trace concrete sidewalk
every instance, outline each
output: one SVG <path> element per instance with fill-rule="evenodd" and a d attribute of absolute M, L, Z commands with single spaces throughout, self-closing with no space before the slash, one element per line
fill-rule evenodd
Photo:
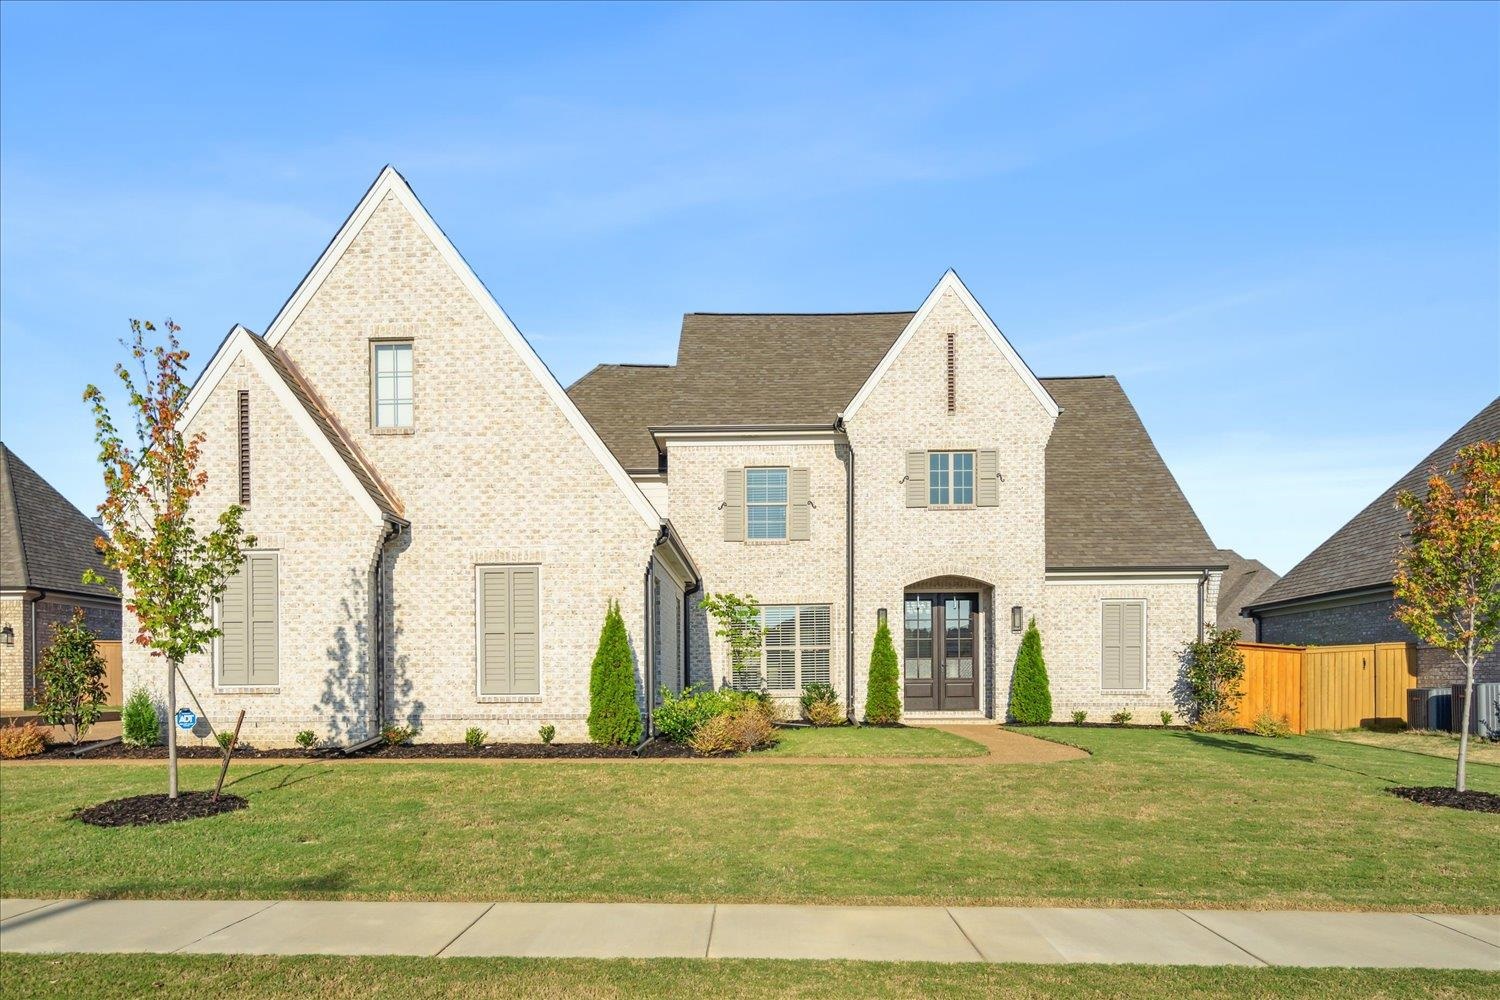
<path fill-rule="evenodd" d="M 860 959 L 956 962 L 1043 962 L 1458 968 L 1500 970 L 1500 916 L 1202 910 L 960 907 L 854 907 L 774 905 L 290 901 L 51 900 L 0 899 L 0 952 L 112 952 L 563 957 Z"/>

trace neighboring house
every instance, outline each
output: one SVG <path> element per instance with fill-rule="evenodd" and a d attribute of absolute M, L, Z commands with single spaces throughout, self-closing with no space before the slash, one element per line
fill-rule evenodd
<path fill-rule="evenodd" d="M 49 645 L 54 624 L 71 618 L 75 609 L 82 608 L 89 626 L 101 640 L 119 640 L 121 624 L 120 601 L 107 586 L 83 583 L 84 570 L 94 569 L 113 586 L 118 586 L 118 574 L 104 567 L 94 541 L 102 531 L 5 445 L 0 444 L 0 710 L 18 711 L 34 703 L 36 666 L 41 652 Z"/>
<path fill-rule="evenodd" d="M 1500 400 L 1498 396 L 1448 439 L 1318 547 L 1275 584 L 1244 608 L 1244 614 L 1258 621 L 1258 638 L 1263 642 L 1318 645 L 1415 641 L 1410 632 L 1395 619 L 1392 583 L 1396 559 L 1408 530 L 1408 518 L 1395 501 L 1403 490 L 1424 494 L 1426 481 L 1434 470 L 1445 472 L 1462 446 L 1482 440 L 1500 440 Z M 1418 649 L 1418 683 L 1426 687 L 1461 682 L 1463 670 L 1449 652 L 1423 645 Z M 1475 675 L 1483 679 L 1500 679 L 1500 654 L 1499 650 L 1483 660 Z"/>
<path fill-rule="evenodd" d="M 702 683 L 765 687 L 789 699 L 806 683 L 828 681 L 859 711 L 878 616 L 887 615 L 903 658 L 907 712 L 973 718 L 1003 716 L 1016 647 L 1027 617 L 1039 620 L 1058 712 L 1170 709 L 1180 646 L 1213 620 L 1223 562 L 1113 377 L 1037 380 L 952 271 L 914 312 L 840 315 L 687 315 L 675 366 L 600 366 L 565 393 L 398 175 L 387 167 L 262 337 L 236 326 L 208 364 L 188 400 L 186 428 L 204 433 L 205 514 L 238 501 L 257 543 L 216 613 L 225 636 L 183 669 L 211 715 L 245 709 L 248 739 L 278 742 L 307 727 L 336 739 L 361 739 L 386 722 L 412 722 L 430 739 L 456 739 L 473 724 L 500 738 L 529 738 L 550 721 L 567 740 L 585 735 L 590 665 L 609 600 L 621 602 L 647 712 L 659 689 Z M 752 593 L 764 606 L 766 634 L 761 662 L 736 672 L 698 604 L 704 592 Z M 127 650 L 126 679 L 161 688 L 160 672 L 138 646 Z"/>
<path fill-rule="evenodd" d="M 1226 564 L 1219 590 L 1217 625 L 1221 630 L 1238 629 L 1244 641 L 1256 641 L 1256 621 L 1241 614 L 1245 606 L 1252 603 L 1281 577 L 1258 560 L 1246 559 L 1232 549 L 1219 549 L 1219 555 Z"/>

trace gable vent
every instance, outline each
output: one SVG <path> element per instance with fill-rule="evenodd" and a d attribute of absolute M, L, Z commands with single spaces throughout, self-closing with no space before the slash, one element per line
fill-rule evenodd
<path fill-rule="evenodd" d="M 955 345 L 956 335 L 954 330 L 950 328 L 946 334 L 946 377 L 947 399 L 947 411 L 951 414 L 955 412 L 956 404 L 956 350 Z"/>
<path fill-rule="evenodd" d="M 238 465 L 239 505 L 248 506 L 251 500 L 250 456 L 250 426 L 249 390 L 239 390 L 238 395 Z"/>

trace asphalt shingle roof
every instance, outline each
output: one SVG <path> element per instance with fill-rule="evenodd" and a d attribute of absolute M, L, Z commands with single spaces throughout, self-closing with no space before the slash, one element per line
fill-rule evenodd
<path fill-rule="evenodd" d="M 118 586 L 120 574 L 105 567 L 93 542 L 104 532 L 8 448 L 0 443 L 0 589 L 37 589 L 111 598 L 115 596 L 108 586 L 82 582 L 84 570 L 93 568 L 113 586 Z"/>
<path fill-rule="evenodd" d="M 1425 494 L 1425 483 L 1432 469 L 1445 470 L 1462 447 L 1480 440 L 1500 440 L 1500 397 L 1494 399 L 1468 422 L 1313 551 L 1255 601 L 1253 607 L 1390 584 L 1394 573 L 1395 559 L 1408 526 L 1406 515 L 1396 506 L 1396 497 L 1403 491 Z"/>
<path fill-rule="evenodd" d="M 569 394 L 623 466 L 634 473 L 658 469 L 658 454 L 647 428 L 688 425 L 832 425 L 910 321 L 913 312 L 841 314 L 686 314 L 676 366 L 600 365 L 569 388 Z M 1047 565 L 1078 568 L 1221 565 L 1217 551 L 1152 442 L 1131 403 L 1113 376 L 1041 380 L 1063 409 L 1047 449 Z"/>
<path fill-rule="evenodd" d="M 1234 550 L 1220 549 L 1220 556 L 1227 565 L 1222 577 L 1217 604 L 1217 624 L 1220 629 L 1238 628 L 1245 640 L 1252 641 L 1256 638 L 1255 622 L 1241 614 L 1243 608 L 1252 603 L 1268 588 L 1279 579 L 1278 575 L 1258 560 L 1244 558 Z"/>

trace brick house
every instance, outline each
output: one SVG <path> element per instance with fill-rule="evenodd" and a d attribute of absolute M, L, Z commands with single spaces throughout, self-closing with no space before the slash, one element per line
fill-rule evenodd
<path fill-rule="evenodd" d="M 695 683 L 758 686 L 792 699 L 804 684 L 827 681 L 858 711 L 877 619 L 888 617 L 902 658 L 907 713 L 955 718 L 1003 718 L 1020 629 L 1034 615 L 1042 631 L 1057 712 L 1173 709 L 1179 647 L 1214 619 L 1222 560 L 1113 377 L 1037 379 L 952 271 L 913 312 L 823 315 L 686 315 L 676 365 L 600 365 L 565 392 L 396 172 L 386 168 L 262 337 L 237 326 L 215 353 L 188 400 L 187 427 L 205 433 L 206 513 L 238 501 L 257 542 L 216 614 L 225 635 L 184 670 L 211 715 L 246 709 L 248 738 L 272 745 L 307 727 L 340 741 L 364 738 L 385 722 L 413 722 L 431 739 L 456 740 L 472 724 L 497 737 L 532 739 L 543 722 L 569 740 L 585 735 L 589 667 L 608 600 L 621 602 L 647 714 L 658 690 Z M 763 606 L 766 642 L 757 665 L 736 671 L 697 603 L 705 591 L 753 594 Z M 127 684 L 162 685 L 144 650 L 126 653 Z"/>
<path fill-rule="evenodd" d="M 108 586 L 83 583 L 84 572 L 92 568 L 114 586 L 118 586 L 118 574 L 104 567 L 94 543 L 101 530 L 4 444 L 0 442 L 0 711 L 20 711 L 34 703 L 36 669 L 41 652 L 49 645 L 53 625 L 71 619 L 76 609 L 84 610 L 86 622 L 101 640 L 119 640 L 121 624 L 120 602 Z"/>
<path fill-rule="evenodd" d="M 1244 614 L 1257 622 L 1257 637 L 1261 642 L 1314 645 L 1417 641 L 1395 617 L 1392 578 L 1408 522 L 1395 500 L 1402 491 L 1425 492 L 1425 482 L 1433 470 L 1446 470 L 1462 447 L 1478 441 L 1500 439 L 1500 400 L 1498 396 L 1436 449 L 1381 494 L 1244 609 Z M 1422 686 L 1440 686 L 1463 681 L 1463 669 L 1449 652 L 1418 643 L 1418 683 Z M 1500 650 L 1482 659 L 1476 668 L 1476 680 L 1500 680 Z"/>

